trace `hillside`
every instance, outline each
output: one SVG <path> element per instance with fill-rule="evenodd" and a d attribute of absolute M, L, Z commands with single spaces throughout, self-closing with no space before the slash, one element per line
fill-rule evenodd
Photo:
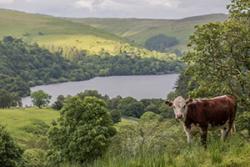
<path fill-rule="evenodd" d="M 109 18 L 95 18 L 75 19 L 71 19 L 72 21 L 77 22 L 84 23 L 92 26 L 115 34 L 121 37 L 126 38 L 130 41 L 143 46 L 146 40 L 150 38 L 159 34 L 164 34 L 168 36 L 175 37 L 179 40 L 179 44 L 173 48 L 182 49 L 186 47 L 187 41 L 190 36 L 194 30 L 194 26 L 204 24 L 210 22 L 224 21 L 228 16 L 224 14 L 211 14 L 209 15 L 197 16 L 180 19 L 176 20 L 158 19 L 137 19 L 133 18 L 129 19 Z"/>
<path fill-rule="evenodd" d="M 85 50 L 89 54 L 98 54 L 106 52 L 112 55 L 116 55 L 124 52 L 129 53 L 134 53 L 139 56 L 146 57 L 162 57 L 167 55 L 154 52 L 151 52 L 145 49 L 134 46 L 127 42 L 127 40 L 117 36 L 111 33 L 98 29 L 86 24 L 82 23 L 74 22 L 60 18 L 49 16 L 37 14 L 33 14 L 10 10 L 0 9 L 0 38 L 5 36 L 10 35 L 21 38 L 27 42 L 37 42 L 40 46 L 48 48 L 53 51 L 57 51 L 58 49 L 63 48 L 67 52 L 71 51 L 73 48 L 79 50 Z"/>

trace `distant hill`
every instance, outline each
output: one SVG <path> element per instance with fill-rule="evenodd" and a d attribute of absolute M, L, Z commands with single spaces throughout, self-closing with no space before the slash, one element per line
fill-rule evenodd
<path fill-rule="evenodd" d="M 4 9 L 0 9 L 0 39 L 4 36 L 11 35 L 15 37 L 23 38 L 24 41 L 29 42 L 37 42 L 41 46 L 43 46 L 52 50 L 61 47 L 70 52 L 72 48 L 80 50 L 85 50 L 90 54 L 98 54 L 107 52 L 112 55 L 120 54 L 122 52 L 130 53 L 131 52 L 136 55 L 150 57 L 154 57 L 167 56 L 159 53 L 151 52 L 145 49 L 136 47 L 135 45 L 131 45 L 127 40 L 109 32 L 99 29 L 93 27 L 84 23 L 76 22 L 46 15 L 34 14 Z"/>
<path fill-rule="evenodd" d="M 44 15 L 28 13 L 4 9 L 0 9 L 0 38 L 7 35 L 23 38 L 27 42 L 36 42 L 41 46 L 48 48 L 51 50 L 56 50 L 59 48 L 65 48 L 63 49 L 70 53 L 72 48 L 80 50 L 85 50 L 87 53 L 92 54 L 108 53 L 112 55 L 116 55 L 122 53 L 131 53 L 134 55 L 138 55 L 142 57 L 164 57 L 169 55 L 167 54 L 162 54 L 158 52 L 152 52 L 146 49 L 143 49 L 147 40 L 160 34 L 166 35 L 168 37 L 173 37 L 178 40 L 178 44 L 169 49 L 172 50 L 176 49 L 185 50 L 188 38 L 194 30 L 194 26 L 207 23 L 209 22 L 222 21 L 226 19 L 228 15 L 222 14 L 212 14 L 208 15 L 191 17 L 177 20 L 155 19 L 137 19 L 133 18 L 129 19 L 109 18 L 84 18 L 80 19 L 70 18 L 61 18 Z"/>
<path fill-rule="evenodd" d="M 160 19 L 138 19 L 132 18 L 128 19 L 112 18 L 93 18 L 75 19 L 71 19 L 72 21 L 86 24 L 92 26 L 96 28 L 101 29 L 127 39 L 132 42 L 144 46 L 146 40 L 154 36 L 161 34 L 172 37 L 176 37 L 179 42 L 179 44 L 173 48 L 185 49 L 187 42 L 187 40 L 194 30 L 194 26 L 204 24 L 210 22 L 219 22 L 224 21 L 228 16 L 224 14 L 208 14 L 210 15 L 197 16 L 174 20 Z"/>

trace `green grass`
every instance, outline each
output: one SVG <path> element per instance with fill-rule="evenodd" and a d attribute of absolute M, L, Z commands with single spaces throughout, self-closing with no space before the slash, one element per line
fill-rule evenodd
<path fill-rule="evenodd" d="M 204 24 L 210 22 L 224 21 L 227 16 L 223 14 L 211 14 L 209 15 L 199 16 L 176 20 L 158 19 L 119 19 L 113 18 L 101 19 L 97 18 L 75 19 L 70 19 L 76 22 L 81 22 L 106 31 L 128 39 L 138 44 L 143 46 L 146 40 L 151 37 L 160 34 L 164 34 L 168 36 L 176 37 L 180 42 L 175 48 L 182 49 L 186 48 L 187 40 L 194 30 L 194 26 Z"/>
<path fill-rule="evenodd" d="M 210 143 L 207 150 L 203 149 L 200 145 L 194 144 L 190 147 L 186 145 L 180 145 L 182 148 L 180 152 L 172 153 L 170 155 L 171 150 L 166 150 L 164 154 L 156 153 L 139 152 L 136 156 L 124 155 L 116 155 L 109 153 L 92 164 L 88 167 L 248 167 L 250 164 L 250 144 L 242 140 L 239 136 L 235 135 L 226 142 L 215 141 Z M 76 166 L 75 164 L 71 167 Z"/>
<path fill-rule="evenodd" d="M 27 127 L 31 128 L 38 125 L 42 123 L 44 124 L 50 125 L 51 121 L 59 117 L 59 112 L 56 111 L 51 109 L 47 109 L 29 108 L 18 108 L 16 109 L 0 109 L 0 123 L 5 126 L 6 126 L 7 131 L 11 134 L 11 136 L 15 138 L 18 143 L 19 144 L 25 148 L 32 147 L 33 147 L 32 142 L 31 144 L 32 139 L 34 142 L 37 138 L 38 139 L 34 134 L 28 132 L 31 130 L 27 130 Z"/>

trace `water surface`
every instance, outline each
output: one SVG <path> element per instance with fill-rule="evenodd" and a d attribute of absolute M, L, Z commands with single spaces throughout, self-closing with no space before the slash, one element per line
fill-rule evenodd
<path fill-rule="evenodd" d="M 139 100 L 145 98 L 166 98 L 166 96 L 170 91 L 174 90 L 175 82 L 177 81 L 179 74 L 169 74 L 167 75 L 152 75 L 130 76 L 121 76 L 101 77 L 97 77 L 89 80 L 83 81 L 72 82 L 68 82 L 56 84 L 37 86 L 31 88 L 31 92 L 42 90 L 51 95 L 52 97 L 51 101 L 54 102 L 58 95 L 63 95 L 65 96 L 70 95 L 75 95 L 86 90 L 96 90 L 103 95 L 107 95 L 111 97 L 115 97 L 119 95 L 123 97 L 131 96 Z M 32 103 L 30 97 L 22 98 L 23 106 L 30 106 Z"/>

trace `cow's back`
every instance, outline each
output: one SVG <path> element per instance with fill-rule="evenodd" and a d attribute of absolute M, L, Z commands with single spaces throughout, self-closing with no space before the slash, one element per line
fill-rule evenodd
<path fill-rule="evenodd" d="M 223 125 L 224 124 L 228 121 L 233 121 L 235 116 L 236 106 L 236 101 L 234 97 L 232 96 L 220 96 L 210 99 L 206 99 L 196 100 L 190 104 L 189 103 L 187 114 L 187 122 L 198 124 L 202 126 L 207 126 L 209 123 L 213 126 Z"/>

